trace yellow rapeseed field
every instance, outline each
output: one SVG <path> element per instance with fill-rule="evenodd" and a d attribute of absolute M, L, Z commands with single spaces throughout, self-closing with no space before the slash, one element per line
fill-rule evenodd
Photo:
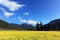
<path fill-rule="evenodd" d="M 0 31 L 0 40 L 60 40 L 60 32 L 58 31 Z"/>

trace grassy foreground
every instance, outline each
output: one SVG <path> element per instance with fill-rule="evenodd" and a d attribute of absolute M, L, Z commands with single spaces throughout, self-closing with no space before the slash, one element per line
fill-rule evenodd
<path fill-rule="evenodd" d="M 56 31 L 48 31 L 50 32 L 46 31 L 0 31 L 0 40 L 60 40 L 60 32 Z"/>

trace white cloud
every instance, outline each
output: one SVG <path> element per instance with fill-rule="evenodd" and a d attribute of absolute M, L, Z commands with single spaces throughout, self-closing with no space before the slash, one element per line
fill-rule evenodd
<path fill-rule="evenodd" d="M 27 12 L 25 13 L 23 14 L 25 15 L 29 15 L 29 13 Z"/>
<path fill-rule="evenodd" d="M 4 8 L 0 8 L 3 12 L 6 12 Z"/>
<path fill-rule="evenodd" d="M 3 10 L 4 16 L 9 17 L 14 15 L 14 13 L 7 12 L 5 9 L 1 8 L 2 12 Z"/>
<path fill-rule="evenodd" d="M 33 20 L 28 20 L 27 23 L 32 24 L 36 24 L 38 22 Z"/>
<path fill-rule="evenodd" d="M 27 21 L 25 20 L 20 19 L 22 20 L 19 21 L 25 23 Z"/>
<path fill-rule="evenodd" d="M 24 23 L 33 24 L 31 25 L 36 25 L 37 21 L 31 20 L 20 20 L 20 22 Z"/>
<path fill-rule="evenodd" d="M 5 11 L 4 16 L 9 17 L 15 15 L 12 13 L 6 12 Z"/>
<path fill-rule="evenodd" d="M 21 17 L 18 17 L 18 19 L 21 19 Z"/>
<path fill-rule="evenodd" d="M 17 9 L 24 7 L 22 6 L 26 6 L 22 4 L 18 4 L 18 3 L 14 1 L 4 0 L 0 0 L 0 4 L 8 8 L 12 11 L 19 10 Z"/>

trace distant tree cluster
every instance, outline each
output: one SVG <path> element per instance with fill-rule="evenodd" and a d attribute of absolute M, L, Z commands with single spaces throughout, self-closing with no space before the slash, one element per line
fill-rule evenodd
<path fill-rule="evenodd" d="M 40 22 L 40 25 L 38 22 L 36 25 L 37 31 L 60 31 L 60 19 L 55 19 L 57 20 L 54 20 L 50 22 L 49 23 L 44 25 Z"/>
<path fill-rule="evenodd" d="M 40 24 L 38 23 L 37 22 L 36 27 L 37 31 L 38 31 L 42 30 L 43 25 L 40 21 Z"/>

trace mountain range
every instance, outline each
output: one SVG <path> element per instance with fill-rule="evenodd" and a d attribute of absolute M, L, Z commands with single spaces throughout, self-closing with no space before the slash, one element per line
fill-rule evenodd
<path fill-rule="evenodd" d="M 9 23 L 3 20 L 0 20 L 0 29 L 2 29 L 6 30 L 4 29 L 9 30 L 36 30 L 36 27 L 30 24 L 25 23 L 18 25 L 20 24 Z"/>
<path fill-rule="evenodd" d="M 37 26 L 34 26 L 30 24 L 25 23 L 21 24 L 19 24 L 9 23 L 5 21 L 0 19 L 0 30 L 38 30 L 37 27 Z M 53 20 L 46 24 L 41 26 L 40 24 L 38 27 L 40 27 L 39 30 L 44 31 L 56 31 L 54 30 L 60 31 L 60 19 L 57 19 Z"/>
<path fill-rule="evenodd" d="M 60 31 L 60 19 L 57 19 L 53 20 L 48 23 L 42 26 L 44 27 L 40 28 L 41 29 L 45 31 L 54 31 L 52 30 L 56 31 L 54 30 L 59 31 Z"/>

